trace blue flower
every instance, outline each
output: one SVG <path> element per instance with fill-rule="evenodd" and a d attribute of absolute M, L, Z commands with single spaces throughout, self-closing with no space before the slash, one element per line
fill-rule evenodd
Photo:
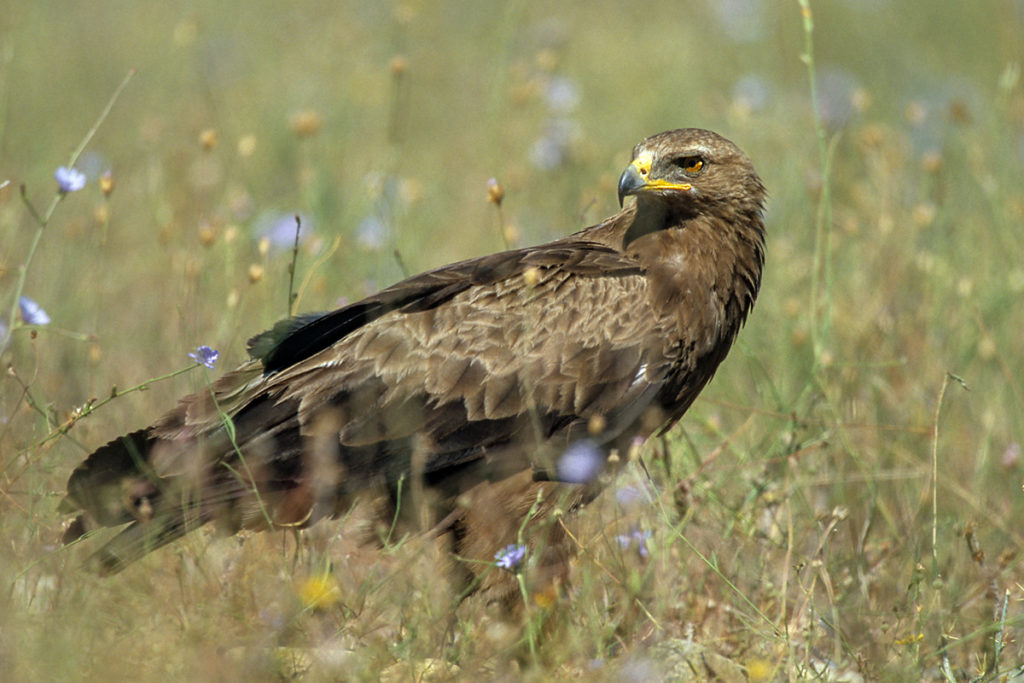
<path fill-rule="evenodd" d="M 43 308 L 31 299 L 25 296 L 21 296 L 19 300 L 20 311 L 22 319 L 26 324 L 35 325 L 45 325 L 51 322 L 50 318 Z"/>
<path fill-rule="evenodd" d="M 390 239 L 390 229 L 387 223 L 375 215 L 370 214 L 357 224 L 356 233 L 357 242 L 363 247 L 368 249 L 375 250 L 382 248 Z"/>
<path fill-rule="evenodd" d="M 830 129 L 837 129 L 847 124 L 857 112 L 854 97 L 855 92 L 860 88 L 860 83 L 851 72 L 836 67 L 825 66 L 817 72 L 817 92 L 821 118 L 824 125 Z"/>
<path fill-rule="evenodd" d="M 516 570 L 525 558 L 526 552 L 526 545 L 521 545 L 511 544 L 500 550 L 495 555 L 496 565 L 500 568 L 511 572 Z"/>
<path fill-rule="evenodd" d="M 767 109 L 775 98 L 771 84 L 758 74 L 748 74 L 735 83 L 732 90 L 732 96 L 735 103 L 742 104 L 745 109 L 752 112 L 758 112 Z"/>
<path fill-rule="evenodd" d="M 751 43 L 762 37 L 768 24 L 763 7 L 758 3 L 751 3 L 740 0 L 717 0 L 707 3 L 712 7 L 720 28 L 729 38 L 738 43 Z"/>
<path fill-rule="evenodd" d="M 272 248 L 285 249 L 292 249 L 295 243 L 297 226 L 295 213 L 264 214 L 258 221 L 259 229 L 259 236 L 267 239 Z M 300 223 L 299 242 L 304 244 L 313 233 L 313 223 L 307 216 L 300 214 L 298 216 Z"/>
<path fill-rule="evenodd" d="M 197 363 L 211 369 L 213 368 L 219 356 L 219 352 L 206 345 L 200 345 L 197 349 L 195 353 L 190 353 L 187 355 Z"/>
<path fill-rule="evenodd" d="M 569 446 L 558 461 L 556 465 L 557 476 L 559 481 L 567 483 L 588 483 L 597 477 L 601 472 L 605 463 L 604 455 L 596 444 L 592 440 L 584 439 Z"/>
<path fill-rule="evenodd" d="M 580 100 L 580 89 L 574 80 L 563 76 L 555 76 L 548 82 L 545 94 L 545 99 L 549 109 L 560 114 L 568 114 L 577 108 Z"/>
<path fill-rule="evenodd" d="M 572 141 L 578 136 L 579 126 L 573 119 L 566 117 L 557 117 L 548 121 L 545 133 L 533 143 L 530 149 L 530 159 L 534 166 L 543 170 L 553 170 L 568 160 Z"/>
<path fill-rule="evenodd" d="M 635 544 L 638 555 L 642 558 L 648 558 L 649 552 L 647 545 L 647 540 L 652 536 L 651 531 L 635 528 L 628 534 L 621 534 L 616 536 L 617 541 L 623 550 L 628 550 Z"/>
<path fill-rule="evenodd" d="M 83 189 L 86 183 L 86 178 L 85 174 L 73 168 L 62 166 L 56 170 L 54 175 L 61 193 L 66 193 L 75 192 Z"/>
<path fill-rule="evenodd" d="M 626 485 L 617 489 L 615 495 L 617 501 L 620 505 L 629 506 L 639 502 L 643 499 L 644 495 L 643 491 L 635 486 L 630 485 Z"/>

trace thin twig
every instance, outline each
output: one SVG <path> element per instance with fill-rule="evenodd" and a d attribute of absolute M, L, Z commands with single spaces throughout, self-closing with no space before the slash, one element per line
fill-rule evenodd
<path fill-rule="evenodd" d="M 137 72 L 136 68 L 131 68 L 125 77 L 116 89 L 105 107 L 78 147 L 74 151 L 69 160 L 68 166 L 73 167 L 104 121 L 109 115 L 122 92 Z"/>

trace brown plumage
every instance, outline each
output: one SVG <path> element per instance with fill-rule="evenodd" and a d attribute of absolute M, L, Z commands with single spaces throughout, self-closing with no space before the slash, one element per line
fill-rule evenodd
<path fill-rule="evenodd" d="M 573 509 L 593 496 L 597 482 L 559 464 L 567 446 L 589 438 L 604 465 L 609 452 L 625 453 L 631 441 L 672 425 L 684 414 L 724 358 L 757 296 L 764 258 L 763 186 L 747 157 L 732 143 L 704 129 L 681 129 L 641 141 L 619 183 L 619 199 L 634 194 L 637 202 L 594 226 L 548 244 L 475 258 L 414 276 L 364 300 L 330 313 L 293 318 L 250 340 L 251 360 L 181 403 L 149 427 L 114 440 L 91 454 L 71 475 L 63 510 L 82 512 L 64 539 L 70 541 L 95 526 L 129 525 L 93 556 L 97 569 L 108 574 L 206 522 L 216 520 L 230 529 L 298 527 L 347 512 L 358 496 L 379 496 L 386 523 L 397 509 L 416 510 L 412 523 L 429 527 L 459 555 L 487 561 L 515 537 L 539 493 L 543 501 L 531 520 L 541 520 L 554 507 Z M 558 525 L 549 525 L 529 541 L 544 546 L 542 560 L 559 572 L 567 553 Z"/>

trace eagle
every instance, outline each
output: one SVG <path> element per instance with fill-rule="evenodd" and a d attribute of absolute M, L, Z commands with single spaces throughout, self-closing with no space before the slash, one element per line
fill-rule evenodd
<path fill-rule="evenodd" d="M 116 573 L 144 555 L 211 521 L 227 529 L 294 529 L 346 514 L 363 495 L 375 497 L 385 523 L 400 519 L 419 532 L 444 539 L 457 556 L 491 562 L 460 563 L 472 575 L 493 564 L 495 552 L 524 538 L 544 566 L 565 568 L 570 551 L 561 526 L 543 520 L 588 503 L 623 462 L 630 446 L 677 423 L 715 373 L 752 309 L 760 286 L 765 254 L 764 185 L 746 155 L 732 142 L 711 131 L 690 128 L 659 133 L 637 144 L 617 186 L 621 210 L 600 223 L 549 243 L 470 259 L 416 275 L 337 311 L 291 317 L 249 340 L 250 360 L 179 403 L 148 427 L 123 435 L 93 452 L 71 473 L 61 511 L 78 515 L 64 534 L 66 544 L 99 527 L 125 527 L 91 556 L 89 564 L 102 574 Z"/>

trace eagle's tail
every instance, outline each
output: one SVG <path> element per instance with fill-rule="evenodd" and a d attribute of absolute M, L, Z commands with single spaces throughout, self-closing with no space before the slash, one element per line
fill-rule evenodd
<path fill-rule="evenodd" d="M 87 566 L 102 574 L 117 573 L 149 552 L 178 538 L 209 520 L 200 504 L 182 498 L 181 476 L 159 477 L 150 464 L 153 449 L 158 440 L 153 438 L 149 430 L 140 430 L 118 438 L 93 452 L 72 474 L 68 483 L 68 495 L 60 504 L 59 511 L 67 513 L 80 513 L 63 534 L 63 545 L 70 544 L 98 528 L 130 524 L 90 558 Z"/>

